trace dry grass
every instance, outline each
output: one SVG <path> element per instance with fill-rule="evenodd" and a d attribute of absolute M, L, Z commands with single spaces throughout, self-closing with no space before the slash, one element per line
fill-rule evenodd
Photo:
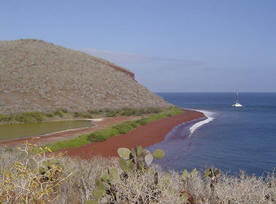
<path fill-rule="evenodd" d="M 30 151 L 2 148 L 0 154 L 0 164 L 1 166 L 0 179 L 1 186 L 0 191 L 0 201 L 4 203 L 36 203 L 56 203 L 60 204 L 77 203 L 85 203 L 90 200 L 96 200 L 94 194 L 96 182 L 108 169 L 115 168 L 121 176 L 111 184 L 116 189 L 117 201 L 112 203 L 159 203 L 178 204 L 185 203 L 182 196 L 180 195 L 187 195 L 186 203 L 223 204 L 269 204 L 276 203 L 276 179 L 273 174 L 265 178 L 252 176 L 247 176 L 243 173 L 236 177 L 220 174 L 218 178 L 213 191 L 210 187 L 210 179 L 206 178 L 201 172 L 195 172 L 185 176 L 173 171 L 165 172 L 157 166 L 153 166 L 149 170 L 142 173 L 138 171 L 132 174 L 128 174 L 128 178 L 122 178 L 123 172 L 118 163 L 118 159 L 114 159 L 94 158 L 89 161 L 77 160 L 63 157 L 59 158 L 46 157 L 42 154 L 32 153 Z M 58 161 L 61 173 L 51 182 L 47 183 L 48 187 L 44 187 L 41 191 L 38 186 L 26 185 L 31 183 L 37 178 L 42 178 L 38 166 L 42 166 L 44 160 Z M 32 173 L 25 176 L 20 176 L 18 169 L 14 164 L 23 163 L 22 170 Z M 106 194 L 98 203 L 111 203 L 112 197 Z M 158 183 L 155 183 L 155 172 L 157 172 L 158 178 Z M 38 197 L 40 193 L 43 192 L 43 196 Z M 8 182 L 6 175 L 10 175 Z M 46 185 L 42 181 L 40 185 Z M 23 200 L 29 198 L 28 202 Z M 49 174 L 49 178 L 54 175 Z M 50 192 L 48 188 L 53 188 Z M 48 189 L 48 194 L 45 192 Z"/>

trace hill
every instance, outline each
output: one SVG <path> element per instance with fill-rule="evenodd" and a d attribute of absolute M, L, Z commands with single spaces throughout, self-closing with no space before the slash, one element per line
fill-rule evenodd
<path fill-rule="evenodd" d="M 163 107 L 169 106 L 169 104 L 159 97 L 152 93 L 146 88 L 138 83 L 135 79 L 133 73 L 108 61 L 92 56 L 82 52 L 69 49 L 39 40 L 31 39 L 23 39 L 12 41 L 0 41 L 0 114 L 40 111 L 45 112 L 60 109 L 66 109 L 70 111 L 82 111 L 103 109 L 134 108 Z"/>

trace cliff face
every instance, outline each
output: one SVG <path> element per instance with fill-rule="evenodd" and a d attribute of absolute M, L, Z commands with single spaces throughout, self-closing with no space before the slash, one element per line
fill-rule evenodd
<path fill-rule="evenodd" d="M 43 41 L 26 39 L 27 40 L 5 41 L 0 41 L 0 113 L 22 112 L 35 111 L 53 111 L 60 108 L 65 108 L 71 111 L 82 111 L 107 108 L 120 108 L 129 107 L 133 108 L 150 107 L 165 107 L 170 106 L 164 100 L 152 93 L 146 88 L 138 83 L 134 78 L 134 74 L 127 70 L 102 59 L 77 51 L 68 49 L 49 43 Z"/>

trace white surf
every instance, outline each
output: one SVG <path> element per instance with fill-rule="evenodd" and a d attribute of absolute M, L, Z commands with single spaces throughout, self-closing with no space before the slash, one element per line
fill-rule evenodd
<path fill-rule="evenodd" d="M 196 123 L 190 127 L 190 133 L 189 137 L 191 137 L 191 136 L 197 129 L 206 124 L 209 123 L 215 119 L 214 116 L 215 113 L 213 112 L 202 110 L 195 110 L 201 112 L 206 116 L 206 119 Z"/>

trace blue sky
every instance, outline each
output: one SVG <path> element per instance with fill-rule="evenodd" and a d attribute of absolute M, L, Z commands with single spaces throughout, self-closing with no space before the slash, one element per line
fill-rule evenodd
<path fill-rule="evenodd" d="M 23 38 L 37 38 L 70 48 L 84 51 L 107 59 L 127 68 L 135 73 L 138 81 L 153 91 L 164 91 L 168 92 L 179 91 L 241 91 L 276 92 L 276 1 L 272 0 L 201 0 L 141 0 L 137 1 L 125 0 L 81 0 L 77 1 L 31 0 L 22 1 L 14 0 L 0 2 L 0 40 L 13 40 Z"/>

